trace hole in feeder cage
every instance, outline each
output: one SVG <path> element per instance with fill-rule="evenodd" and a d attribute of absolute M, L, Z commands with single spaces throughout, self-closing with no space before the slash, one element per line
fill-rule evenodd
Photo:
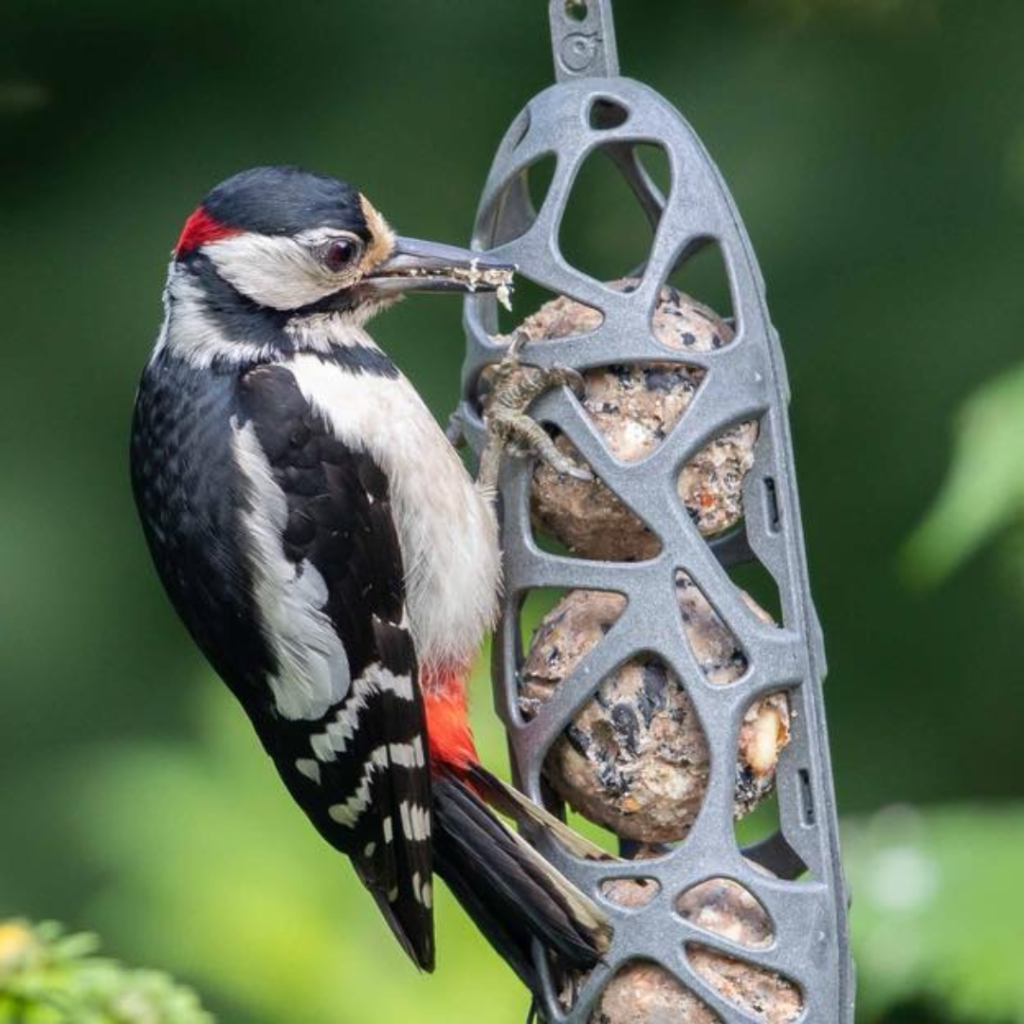
<path fill-rule="evenodd" d="M 620 853 L 620 842 L 617 836 L 610 830 L 591 821 L 582 815 L 574 811 L 571 807 L 564 806 L 564 814 L 566 822 L 576 833 L 595 844 L 611 856 L 616 858 Z"/>
<path fill-rule="evenodd" d="M 659 145 L 626 141 L 618 141 L 607 144 L 604 149 L 628 185 L 641 208 L 653 232 L 658 227 L 666 199 L 670 192 L 672 176 L 668 153 Z M 591 127 L 598 130 L 620 126 L 628 117 L 628 112 L 623 108 L 622 122 L 618 122 L 613 112 L 607 111 L 596 105 L 591 110 Z M 646 259 L 634 268 L 632 274 L 642 274 L 646 265 Z"/>
<path fill-rule="evenodd" d="M 660 215 L 657 211 L 646 210 L 612 157 L 628 152 L 629 144 L 611 143 L 596 149 L 586 157 L 578 171 L 562 215 L 558 235 L 558 245 L 563 258 L 582 272 L 600 281 L 613 280 L 633 274 L 647 262 L 653 233 Z M 647 151 L 659 148 L 644 144 L 635 148 L 642 163 Z M 656 163 L 656 158 L 646 156 L 649 163 Z M 667 160 L 662 150 L 661 159 Z"/>
<path fill-rule="evenodd" d="M 813 794 L 813 790 L 809 770 L 801 767 L 798 772 L 801 813 L 801 819 L 806 826 L 813 827 L 816 823 L 817 819 Z"/>
<path fill-rule="evenodd" d="M 754 450 L 758 435 L 758 425 L 752 421 L 745 421 L 724 430 L 691 458 L 682 468 L 677 490 L 690 518 L 702 534 L 709 537 L 718 535 L 737 525 L 743 517 L 743 485 L 754 463 Z"/>
<path fill-rule="evenodd" d="M 609 673 L 555 741 L 545 759 L 545 775 L 557 796 L 586 818 L 613 831 L 619 838 L 649 844 L 679 840 L 687 834 L 701 807 L 709 772 L 709 755 L 703 728 L 682 685 L 661 659 L 651 653 L 641 653 Z M 576 591 L 566 596 L 541 623 L 519 677 L 523 716 L 529 718 L 597 645 L 625 608 L 625 597 L 604 592 Z"/>
<path fill-rule="evenodd" d="M 768 1024 L 790 1024 L 802 1014 L 804 1006 L 800 988 L 789 979 L 763 967 L 727 956 L 699 943 L 687 943 L 685 947 L 686 956 L 694 970 L 727 1001 L 740 1009 L 753 1019 Z"/>
<path fill-rule="evenodd" d="M 653 184 L 664 197 L 668 197 L 671 187 L 671 166 L 667 151 L 661 146 L 646 144 L 638 144 L 631 147 L 633 154 L 638 162 Z"/>
<path fill-rule="evenodd" d="M 534 210 L 539 213 L 547 198 L 557 165 L 557 159 L 554 153 L 547 153 L 538 158 L 526 167 L 522 173 L 526 181 L 529 195 Z"/>
<path fill-rule="evenodd" d="M 567 17 L 571 20 L 577 22 L 585 21 L 588 15 L 588 3 L 584 0 L 565 0 L 564 8 Z"/>
<path fill-rule="evenodd" d="M 510 143 L 512 149 L 518 148 L 526 137 L 532 124 L 532 116 L 529 108 L 525 108 L 515 119 L 509 129 Z"/>
<path fill-rule="evenodd" d="M 596 130 L 605 130 L 622 126 L 629 119 L 629 112 L 626 108 L 616 101 L 606 97 L 599 97 L 591 104 L 588 119 L 590 127 Z"/>
<path fill-rule="evenodd" d="M 677 570 L 675 580 L 677 597 L 684 632 L 694 657 L 708 681 L 714 685 L 724 685 L 735 682 L 745 675 L 749 666 L 748 660 L 738 639 L 719 616 L 702 591 L 684 571 Z M 752 609 L 759 613 L 751 600 Z"/>
<path fill-rule="evenodd" d="M 763 799 L 735 822 L 735 834 L 737 843 L 744 852 L 773 837 L 780 831 L 780 824 L 777 793 L 773 790 L 764 795 Z"/>
<path fill-rule="evenodd" d="M 784 624 L 780 591 L 774 578 L 761 561 L 756 558 L 750 561 L 733 564 L 727 568 L 729 577 L 754 603 L 758 607 L 765 612 L 776 625 Z"/>
<path fill-rule="evenodd" d="M 765 948 L 773 943 L 774 935 L 771 920 L 766 910 L 754 895 L 736 881 L 725 878 L 713 878 L 691 888 L 679 896 L 676 902 L 676 911 L 694 926 L 726 938 L 740 945 L 753 949 Z"/>
<path fill-rule="evenodd" d="M 748 814 L 775 790 L 776 771 L 781 753 L 789 743 L 791 720 L 789 698 L 785 693 L 780 692 L 766 695 L 754 701 L 746 711 L 740 730 L 737 762 L 736 805 L 738 815 Z"/>
<path fill-rule="evenodd" d="M 578 557 L 573 551 L 551 534 L 542 529 L 534 528 L 532 535 L 535 543 L 539 549 L 547 553 L 561 557 Z"/>
<path fill-rule="evenodd" d="M 624 877 L 604 880 L 600 885 L 601 895 L 610 902 L 623 907 L 632 908 L 641 908 L 650 903 L 658 894 L 661 890 L 661 884 L 653 877 Z"/>
<path fill-rule="evenodd" d="M 589 481 L 579 480 L 560 474 L 546 464 L 538 461 L 534 470 L 531 509 L 534 535 L 539 546 L 550 548 L 550 544 L 541 540 L 545 535 L 564 548 L 565 552 L 576 557 L 614 561 L 635 561 L 656 557 L 661 550 L 661 543 L 642 520 L 624 504 L 598 476 Z M 557 431 L 552 431 L 556 446 L 579 466 L 584 464 L 579 452 L 566 437 Z"/>
<path fill-rule="evenodd" d="M 481 218 L 481 223 L 500 224 L 500 230 L 496 230 L 491 242 L 493 246 L 504 245 L 522 236 L 533 224 L 546 201 L 557 163 L 556 154 L 548 152 L 538 157 L 509 181 L 492 202 L 489 213 Z M 522 142 L 529 130 L 529 119 L 523 121 L 522 133 L 516 145 Z M 518 298 L 518 288 L 524 279 L 516 276 L 516 291 L 512 299 Z"/>
<path fill-rule="evenodd" d="M 721 1018 L 662 966 L 646 961 L 639 960 L 628 962 L 614 975 L 603 991 L 589 1019 L 590 1024 L 651 1024 L 670 1021 L 688 1024 L 720 1024 Z"/>
<path fill-rule="evenodd" d="M 713 238 L 701 237 L 692 241 L 687 250 L 682 253 L 665 283 L 687 297 L 696 307 L 691 318 L 706 319 L 708 326 L 700 326 L 700 335 L 709 335 L 710 349 L 720 348 L 732 341 L 737 329 L 730 276 L 720 244 Z M 729 328 L 727 335 L 721 328 L 723 320 Z"/>
<path fill-rule="evenodd" d="M 789 881 L 795 881 L 810 874 L 807 865 L 782 833 L 777 792 L 773 792 L 762 800 L 750 814 L 735 823 L 735 834 L 737 843 L 745 857 L 756 866 L 776 877 Z"/>
<path fill-rule="evenodd" d="M 518 609 L 518 628 L 519 644 L 517 664 L 522 665 L 531 646 L 539 637 L 540 626 L 550 618 L 554 619 L 552 612 L 567 593 L 565 588 L 532 588 L 521 597 Z M 522 698 L 519 705 L 525 710 L 526 703 Z"/>
<path fill-rule="evenodd" d="M 586 590 L 567 591 L 556 588 L 536 588 L 528 592 L 520 607 L 519 620 L 524 655 L 519 682 L 519 705 L 525 719 L 531 719 L 562 682 L 611 629 L 621 616 L 626 607 L 626 598 L 620 594 L 608 591 Z"/>
<path fill-rule="evenodd" d="M 767 518 L 767 528 L 770 533 L 777 534 L 781 527 L 781 515 L 776 482 L 772 476 L 765 476 L 762 481 L 765 493 L 765 502 Z"/>

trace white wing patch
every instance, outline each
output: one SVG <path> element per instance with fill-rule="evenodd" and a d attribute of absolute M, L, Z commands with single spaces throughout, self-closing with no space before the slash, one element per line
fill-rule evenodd
<path fill-rule="evenodd" d="M 329 594 L 322 575 L 308 560 L 297 566 L 286 558 L 281 541 L 287 522 L 287 500 L 275 480 L 252 423 L 241 427 L 233 420 L 233 449 L 237 465 L 252 490 L 251 506 L 240 514 L 248 544 L 257 610 L 263 632 L 277 659 L 278 671 L 268 679 L 278 712 L 287 719 L 318 719 L 344 698 L 351 684 L 348 657 L 324 609 Z"/>

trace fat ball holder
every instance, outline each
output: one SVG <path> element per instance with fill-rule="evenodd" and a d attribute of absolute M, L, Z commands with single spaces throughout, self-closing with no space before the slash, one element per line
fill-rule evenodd
<path fill-rule="evenodd" d="M 851 1024 L 854 991 L 833 787 L 821 687 L 826 668 L 821 632 L 810 596 L 788 420 L 789 389 L 778 336 L 769 319 L 763 281 L 749 239 L 723 180 L 692 128 L 666 100 L 641 82 L 619 77 L 610 0 L 548 0 L 557 83 L 534 97 L 512 123 L 497 151 L 481 200 L 471 244 L 517 265 L 521 276 L 600 311 L 604 321 L 590 333 L 526 345 L 523 363 L 588 368 L 627 363 L 676 362 L 703 368 L 705 377 L 677 425 L 650 455 L 632 464 L 615 459 L 577 400 L 563 387 L 537 400 L 530 415 L 564 433 L 590 468 L 660 540 L 659 555 L 640 562 L 604 562 L 549 553 L 538 546 L 531 528 L 532 465 L 525 459 L 505 459 L 500 484 L 506 585 L 493 663 L 496 706 L 507 728 L 516 782 L 536 802 L 551 800 L 542 772 L 548 749 L 609 674 L 632 657 L 652 651 L 681 679 L 706 736 L 712 765 L 701 809 L 686 839 L 656 860 L 584 861 L 546 840 L 541 852 L 609 913 L 616 935 L 603 963 L 580 982 L 568 1007 L 537 949 L 546 992 L 539 1014 L 551 1024 L 586 1024 L 605 986 L 626 963 L 639 960 L 660 965 L 727 1024 L 754 1024 L 767 1018 L 743 1011 L 695 971 L 683 950 L 692 943 L 782 976 L 800 987 L 803 1024 Z M 650 253 L 633 290 L 614 290 L 569 265 L 557 246 L 561 218 L 582 161 L 598 149 L 608 154 L 624 177 L 655 231 Z M 518 674 L 523 660 L 519 613 L 527 593 L 536 588 L 607 591 L 626 596 L 626 609 L 604 638 L 529 721 L 520 711 Z M 651 324 L 655 303 L 670 274 L 708 243 L 720 247 L 730 285 L 736 339 L 717 351 L 673 353 L 655 339 Z M 735 837 L 733 809 L 738 734 L 745 712 L 758 697 L 781 692 L 790 699 L 792 735 L 776 769 L 779 828 L 774 835 L 741 851 Z M 724 430 L 751 418 L 760 424 L 753 465 L 743 485 L 744 520 L 724 536 L 708 540 L 700 535 L 675 492 L 683 464 Z M 749 665 L 741 680 L 725 687 L 709 685 L 681 629 L 674 582 L 680 570 L 691 578 L 738 640 Z M 767 913 L 774 941 L 752 949 L 697 926 L 677 912 L 676 899 L 702 882 L 730 878 L 754 896 Z M 494 296 L 467 297 L 464 313 L 467 348 L 457 420 L 478 457 L 486 441 L 479 391 L 481 372 L 503 356 Z M 751 559 L 761 563 L 777 585 L 782 612 L 780 625 L 767 624 L 752 613 L 726 570 Z M 629 909 L 605 897 L 601 883 L 623 878 L 656 879 L 661 890 L 643 908 Z M 672 187 L 663 196 L 636 155 L 640 144 L 660 145 L 668 156 Z M 555 173 L 540 209 L 534 209 L 527 181 L 532 164 L 554 154 Z"/>

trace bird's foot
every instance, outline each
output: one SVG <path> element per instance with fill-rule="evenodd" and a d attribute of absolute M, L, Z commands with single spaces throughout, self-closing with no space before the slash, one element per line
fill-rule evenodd
<path fill-rule="evenodd" d="M 575 369 L 563 366 L 545 368 L 522 364 L 520 354 L 528 338 L 524 333 L 517 333 L 503 358 L 494 368 L 490 391 L 485 402 L 484 420 L 489 439 L 480 460 L 479 482 L 482 488 L 492 490 L 496 488 L 502 453 L 520 457 L 535 455 L 557 472 L 575 479 L 589 481 L 594 479 L 593 474 L 560 451 L 544 428 L 526 412 L 536 398 L 555 387 L 566 386 L 582 397 L 584 386 L 583 378 Z"/>

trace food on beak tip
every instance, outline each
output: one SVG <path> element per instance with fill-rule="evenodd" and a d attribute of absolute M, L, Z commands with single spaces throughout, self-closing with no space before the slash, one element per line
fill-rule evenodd
<path fill-rule="evenodd" d="M 507 310 L 511 311 L 511 295 L 515 270 L 511 268 L 480 268 L 478 257 L 471 260 L 469 268 L 453 267 L 448 273 L 451 278 L 464 284 L 469 292 L 474 293 L 481 287 L 495 291 L 497 299 Z"/>
<path fill-rule="evenodd" d="M 372 280 L 375 286 L 389 290 L 413 288 L 412 282 L 422 282 L 421 288 L 431 291 L 431 282 L 441 290 L 462 290 L 472 293 L 482 290 L 495 292 L 499 302 L 507 309 L 511 310 L 510 296 L 513 290 L 515 268 L 507 266 L 481 266 L 479 257 L 472 258 L 467 266 L 452 262 L 443 262 L 419 264 L 406 262 L 399 257 L 384 266 Z"/>
<path fill-rule="evenodd" d="M 517 267 L 488 253 L 415 238 L 396 237 L 390 252 L 364 279 L 367 286 L 383 293 L 414 291 L 458 292 L 495 291 L 502 303 L 507 305 Z"/>

